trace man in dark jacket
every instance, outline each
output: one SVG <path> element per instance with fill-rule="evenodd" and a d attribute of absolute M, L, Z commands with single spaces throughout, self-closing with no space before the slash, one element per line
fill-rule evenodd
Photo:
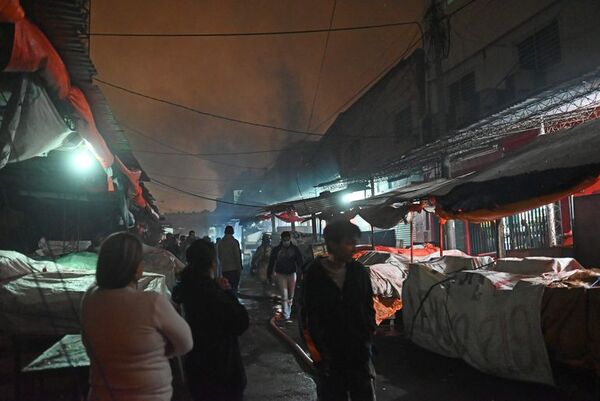
<path fill-rule="evenodd" d="M 246 377 L 238 342 L 238 337 L 249 327 L 249 319 L 247 311 L 234 294 L 227 280 L 222 277 L 215 281 L 216 264 L 216 253 L 213 245 L 202 240 L 196 240 L 189 247 L 186 254 L 188 265 L 182 272 L 181 281 L 173 290 L 173 301 L 182 304 L 185 317 L 191 328 L 195 346 L 186 357 L 185 364 L 187 380 L 191 393 L 195 401 L 241 401 L 246 384 Z"/>
<path fill-rule="evenodd" d="M 276 274 L 275 278 L 282 298 L 283 312 L 283 319 L 290 320 L 291 310 L 296 284 L 297 272 L 302 267 L 303 259 L 300 251 L 298 247 L 291 243 L 291 235 L 288 231 L 281 233 L 281 243 L 271 251 L 267 275 L 271 279 L 274 271 Z"/>
<path fill-rule="evenodd" d="M 375 401 L 374 379 L 375 374 L 371 359 L 372 338 L 376 327 L 371 282 L 367 268 L 352 259 L 360 232 L 357 226 L 347 221 L 339 221 L 327 225 L 324 234 L 329 256 L 316 259 L 309 267 L 304 279 L 304 290 L 302 318 L 306 343 L 313 357 L 317 371 L 317 392 L 319 401 L 344 401 L 350 398 L 354 401 Z"/>

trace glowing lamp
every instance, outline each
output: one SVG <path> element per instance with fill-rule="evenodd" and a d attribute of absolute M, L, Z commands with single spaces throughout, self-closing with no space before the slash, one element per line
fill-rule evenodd
<path fill-rule="evenodd" d="M 72 160 L 73 166 L 76 170 L 83 172 L 88 171 L 93 165 L 93 158 L 87 150 L 80 150 L 75 153 Z"/>

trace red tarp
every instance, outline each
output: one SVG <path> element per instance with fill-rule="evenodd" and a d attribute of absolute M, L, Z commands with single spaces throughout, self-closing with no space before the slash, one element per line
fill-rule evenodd
<path fill-rule="evenodd" d="M 49 90 L 60 99 L 68 101 L 82 118 L 83 122 L 77 127 L 78 134 L 92 147 L 94 155 L 102 166 L 106 169 L 114 164 L 115 158 L 96 126 L 92 112 L 88 102 L 81 90 L 71 85 L 68 72 L 60 56 L 45 35 L 33 23 L 26 19 L 18 0 L 0 0 L 0 21 L 14 23 L 15 27 L 14 39 L 11 56 L 4 72 L 37 72 L 44 80 Z M 146 207 L 147 203 L 141 195 L 142 191 L 139 181 L 140 173 L 129 170 L 123 163 L 119 162 L 118 167 L 129 180 L 134 192 L 136 203 L 141 207 Z M 112 185 L 109 181 L 109 191 Z"/>

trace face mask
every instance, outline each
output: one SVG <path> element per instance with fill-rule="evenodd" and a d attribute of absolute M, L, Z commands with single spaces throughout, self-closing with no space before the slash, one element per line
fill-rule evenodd
<path fill-rule="evenodd" d="M 282 243 L 284 247 L 289 247 L 291 243 L 291 241 L 289 240 L 284 240 Z"/>

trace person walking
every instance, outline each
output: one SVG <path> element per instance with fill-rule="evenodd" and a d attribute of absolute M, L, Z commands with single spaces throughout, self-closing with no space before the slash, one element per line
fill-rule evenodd
<path fill-rule="evenodd" d="M 143 272 L 141 241 L 133 234 L 122 232 L 110 235 L 102 244 L 97 262 L 96 283 L 84 295 L 81 306 L 82 340 L 90 360 L 90 387 L 88 401 L 116 400 L 125 401 L 170 401 L 172 396 L 172 374 L 168 358 L 186 353 L 192 349 L 193 342 L 190 327 L 179 315 L 164 295 L 151 291 L 145 292 L 137 289 L 137 283 Z"/>
<path fill-rule="evenodd" d="M 225 226 L 225 234 L 219 243 L 217 251 L 218 251 L 218 259 L 220 264 L 222 276 L 228 280 L 234 293 L 237 295 L 240 281 L 242 266 L 240 243 L 234 237 L 234 228 L 231 226 Z"/>
<path fill-rule="evenodd" d="M 253 256 L 252 263 L 252 268 L 258 275 L 260 281 L 263 287 L 263 294 L 268 295 L 270 286 L 268 278 L 268 270 L 270 259 L 271 251 L 272 253 L 271 239 L 270 235 L 265 233 L 262 237 L 262 241 L 260 246 L 256 250 Z"/>
<path fill-rule="evenodd" d="M 173 289 L 173 300 L 183 305 L 183 309 L 186 319 L 191 327 L 194 340 L 194 349 L 186 356 L 185 365 L 188 386 L 195 401 L 235 401 L 242 400 L 246 382 L 246 377 L 237 338 L 249 327 L 249 318 L 246 310 L 233 293 L 227 279 L 222 277 L 215 280 L 216 266 L 216 253 L 213 244 L 202 240 L 197 240 L 188 247 L 187 254 L 188 266 L 182 271 L 181 282 Z"/>
<path fill-rule="evenodd" d="M 270 280 L 275 272 L 275 280 L 279 289 L 282 298 L 283 316 L 284 320 L 289 320 L 291 316 L 291 312 L 296 283 L 297 274 L 298 270 L 302 267 L 303 259 L 300 251 L 296 245 L 292 244 L 290 231 L 281 233 L 281 243 L 272 250 L 267 273 Z"/>
<path fill-rule="evenodd" d="M 328 224 L 323 232 L 329 256 L 315 259 L 309 266 L 304 278 L 303 303 L 301 320 L 306 344 L 312 355 L 317 373 L 317 393 L 319 401 L 372 401 L 376 399 L 374 385 L 375 372 L 372 362 L 372 339 L 376 327 L 373 303 L 373 292 L 367 268 L 353 259 L 357 242 L 361 235 L 360 228 L 348 221 L 339 221 Z"/>

